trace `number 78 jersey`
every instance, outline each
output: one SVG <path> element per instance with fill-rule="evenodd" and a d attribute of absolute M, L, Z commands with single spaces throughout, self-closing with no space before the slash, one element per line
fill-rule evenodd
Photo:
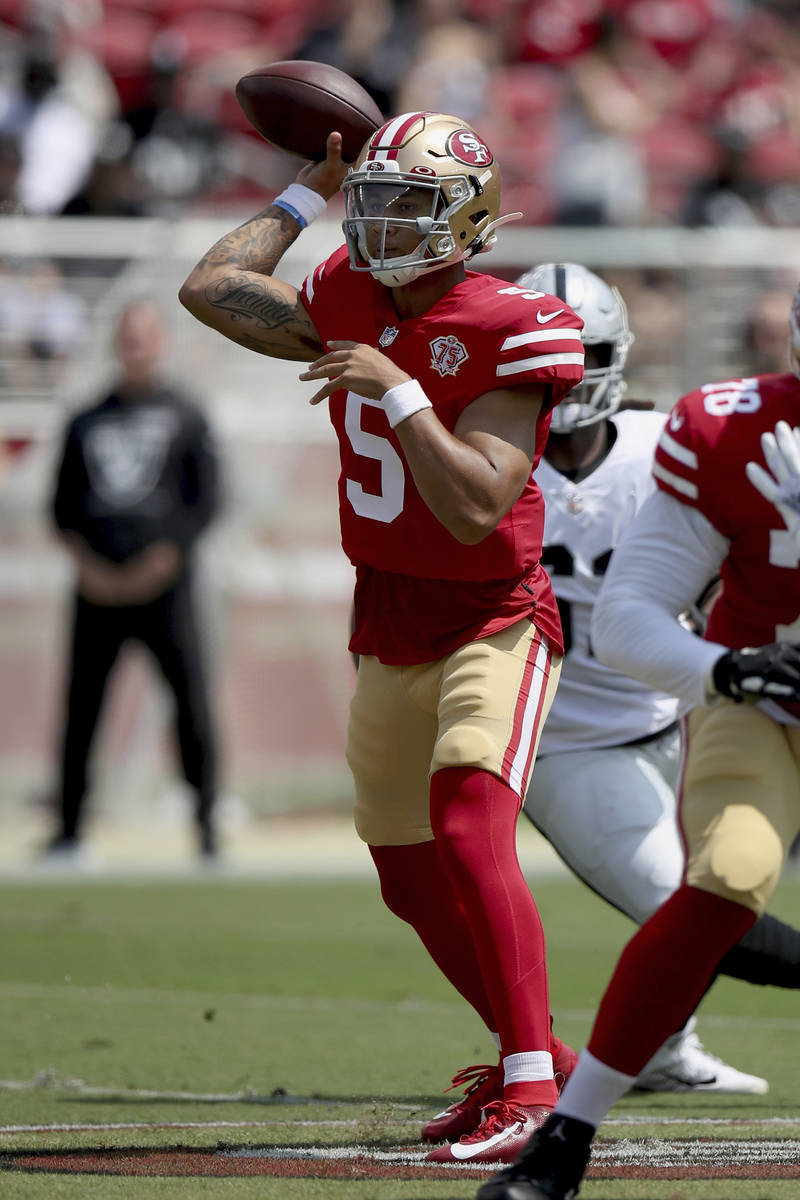
<path fill-rule="evenodd" d="M 745 467 L 749 460 L 766 466 L 761 446 L 761 433 L 772 431 L 779 420 L 800 425 L 800 381 L 788 372 L 707 384 L 682 397 L 672 411 L 657 448 L 653 474 L 658 487 L 685 504 L 697 508 L 730 544 L 721 571 L 723 590 L 712 611 L 706 633 L 709 639 L 732 647 L 755 646 L 783 639 L 800 642 L 800 560 L 798 551 L 779 513 L 746 478 Z"/>
<path fill-rule="evenodd" d="M 460 544 L 431 513 L 417 490 L 396 434 L 389 426 L 381 403 L 342 390 L 331 395 L 329 410 L 340 448 L 339 508 L 343 549 L 361 574 L 376 572 L 391 574 L 395 583 L 381 593 L 382 614 L 373 613 L 374 620 L 412 622 L 419 610 L 411 580 L 483 583 L 483 589 L 448 587 L 438 620 L 435 643 L 438 649 L 449 645 L 447 628 L 464 631 L 461 643 L 496 631 L 534 609 L 550 613 L 550 627 L 541 630 L 559 644 L 558 620 L 549 583 L 539 564 L 544 514 L 542 496 L 533 477 L 496 529 L 477 546 Z M 300 295 L 323 342 L 340 338 L 377 347 L 410 376 L 419 381 L 441 423 L 452 432 L 462 411 L 481 394 L 518 385 L 538 385 L 546 389 L 531 456 L 537 464 L 547 438 L 551 409 L 583 376 L 582 322 L 561 300 L 538 292 L 529 292 L 482 273 L 470 272 L 422 316 L 400 321 L 391 300 L 391 292 L 367 274 L 352 273 L 344 246 L 306 279 Z M 416 597 L 428 611 L 435 602 L 431 589 L 420 588 Z"/>

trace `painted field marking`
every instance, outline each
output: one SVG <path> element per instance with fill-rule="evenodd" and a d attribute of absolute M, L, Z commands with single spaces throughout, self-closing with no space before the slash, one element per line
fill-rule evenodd
<path fill-rule="evenodd" d="M 160 1149 L 142 1146 L 0 1151 L 0 1171 L 66 1174 L 98 1174 L 172 1177 L 247 1176 L 388 1179 L 414 1178 L 429 1179 L 455 1172 L 462 1178 L 478 1178 L 494 1171 L 496 1164 L 428 1163 L 429 1147 L 400 1145 L 384 1149 L 364 1144 L 318 1147 L 303 1145 L 273 1146 L 164 1147 Z M 588 1178 L 619 1179 L 707 1179 L 711 1178 L 752 1179 L 800 1178 L 800 1140 L 727 1140 L 711 1143 L 707 1139 L 639 1140 L 622 1139 L 616 1142 L 599 1142 L 593 1149 Z"/>

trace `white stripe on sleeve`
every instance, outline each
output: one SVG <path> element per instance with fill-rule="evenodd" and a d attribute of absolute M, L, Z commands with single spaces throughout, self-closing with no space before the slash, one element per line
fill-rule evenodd
<path fill-rule="evenodd" d="M 698 488 L 696 484 L 686 480 L 661 466 L 658 461 L 654 461 L 652 468 L 652 474 L 674 489 L 692 499 L 697 499 L 699 495 Z"/>
<path fill-rule="evenodd" d="M 674 439 L 665 428 L 659 440 L 659 444 L 662 450 L 668 455 L 684 465 L 695 470 L 698 468 L 698 458 L 695 452 L 683 446 Z"/>
<path fill-rule="evenodd" d="M 584 359 L 583 353 L 553 353 L 555 354 L 540 355 L 498 365 L 496 369 L 496 375 L 501 377 L 557 365 L 583 365 Z"/>
<path fill-rule="evenodd" d="M 581 342 L 581 334 L 577 329 L 569 328 L 555 328 L 551 329 L 538 329 L 506 338 L 501 347 L 501 351 L 510 350 L 523 345 L 542 343 L 550 341 L 571 340 Z"/>

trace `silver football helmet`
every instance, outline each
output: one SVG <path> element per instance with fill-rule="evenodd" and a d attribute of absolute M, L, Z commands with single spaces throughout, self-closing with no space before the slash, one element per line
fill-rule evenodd
<path fill-rule="evenodd" d="M 790 338 L 789 347 L 790 369 L 800 379 L 800 284 L 794 295 L 790 312 Z"/>
<path fill-rule="evenodd" d="M 623 373 L 633 335 L 628 327 L 626 306 L 619 291 L 582 265 L 571 263 L 549 263 L 539 265 L 517 279 L 516 284 L 532 290 L 548 293 L 562 299 L 584 322 L 581 336 L 586 352 L 586 365 L 583 379 L 553 411 L 550 429 L 554 434 L 567 434 L 578 428 L 590 425 L 608 416 L 618 408 L 626 387 Z"/>

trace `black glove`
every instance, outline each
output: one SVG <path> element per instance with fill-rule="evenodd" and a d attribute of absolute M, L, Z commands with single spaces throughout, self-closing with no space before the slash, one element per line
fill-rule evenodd
<path fill-rule="evenodd" d="M 746 699 L 768 698 L 783 701 L 800 701 L 800 645 L 784 642 L 776 642 L 762 647 L 729 650 L 715 663 L 712 673 L 713 682 L 718 692 L 740 702 Z"/>

